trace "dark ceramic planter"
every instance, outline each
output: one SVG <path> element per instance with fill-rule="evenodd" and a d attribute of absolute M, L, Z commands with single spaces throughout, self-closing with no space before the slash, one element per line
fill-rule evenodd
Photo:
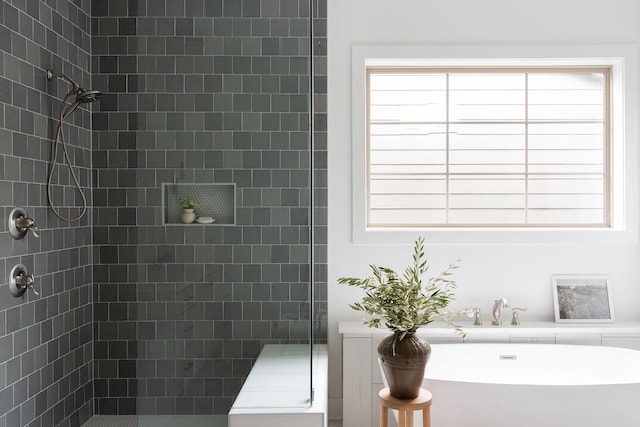
<path fill-rule="evenodd" d="M 378 353 L 385 376 L 389 385 L 391 397 L 401 399 L 412 399 L 417 397 L 423 382 L 425 366 L 431 353 L 431 348 L 429 344 L 417 336 L 413 333 L 409 333 L 401 340 L 397 340 L 393 334 L 384 338 L 378 347 Z"/>

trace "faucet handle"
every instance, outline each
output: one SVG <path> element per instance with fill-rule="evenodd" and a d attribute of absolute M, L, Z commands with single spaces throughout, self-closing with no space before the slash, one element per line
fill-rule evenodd
<path fill-rule="evenodd" d="M 482 321 L 480 313 L 481 313 L 481 309 L 479 308 L 476 308 L 472 309 L 474 321 L 473 319 L 473 325 L 478 326 L 479 326 L 483 325 L 483 321 Z"/>
<path fill-rule="evenodd" d="M 526 311 L 527 309 L 526 307 L 520 308 L 522 307 L 515 307 L 511 309 L 513 314 L 512 316 L 511 325 L 518 326 L 520 325 L 519 316 L 518 311 Z"/>

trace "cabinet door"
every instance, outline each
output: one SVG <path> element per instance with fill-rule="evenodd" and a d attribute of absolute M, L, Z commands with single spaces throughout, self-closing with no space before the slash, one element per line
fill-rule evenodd
<path fill-rule="evenodd" d="M 544 336 L 533 336 L 529 337 L 521 336 L 514 336 L 510 337 L 510 343 L 531 344 L 556 344 L 555 334 Z"/>
<path fill-rule="evenodd" d="M 378 354 L 377 349 L 380 343 L 386 336 L 380 335 L 372 335 L 370 354 L 372 368 L 371 373 L 372 383 L 384 383 L 382 376 L 382 370 L 378 358 Z M 373 425 L 378 425 L 377 423 Z"/>
<path fill-rule="evenodd" d="M 368 427 L 372 426 L 371 414 L 372 412 L 372 387 L 371 338 L 355 338 L 347 337 L 343 339 L 343 426 Z"/>
<path fill-rule="evenodd" d="M 469 335 L 464 339 L 464 343 L 510 343 L 510 338 L 509 333 L 505 331 L 506 332 L 494 333 L 490 335 L 483 335 L 481 334 Z"/>
<path fill-rule="evenodd" d="M 600 332 L 582 332 L 578 333 L 570 331 L 557 331 L 556 334 L 556 344 L 583 345 L 594 345 L 598 346 L 602 345 L 602 337 Z"/>

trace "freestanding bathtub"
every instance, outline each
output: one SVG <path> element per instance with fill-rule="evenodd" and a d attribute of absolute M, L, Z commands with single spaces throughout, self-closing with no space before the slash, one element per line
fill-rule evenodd
<path fill-rule="evenodd" d="M 605 426 L 618 427 L 640 426 L 640 351 L 609 347 L 572 345 L 518 344 L 434 344 L 432 354 L 426 368 L 424 386 L 433 393 L 431 416 L 433 427 L 601 427 Z"/>

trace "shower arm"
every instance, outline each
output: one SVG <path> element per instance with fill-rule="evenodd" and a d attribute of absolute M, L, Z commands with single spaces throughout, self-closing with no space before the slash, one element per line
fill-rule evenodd
<path fill-rule="evenodd" d="M 46 72 L 47 78 L 48 80 L 52 80 L 54 78 L 60 78 L 66 81 L 73 86 L 73 93 L 78 93 L 81 89 L 79 84 L 68 76 L 66 74 L 60 73 L 55 72 L 51 70 L 47 70 Z"/>

